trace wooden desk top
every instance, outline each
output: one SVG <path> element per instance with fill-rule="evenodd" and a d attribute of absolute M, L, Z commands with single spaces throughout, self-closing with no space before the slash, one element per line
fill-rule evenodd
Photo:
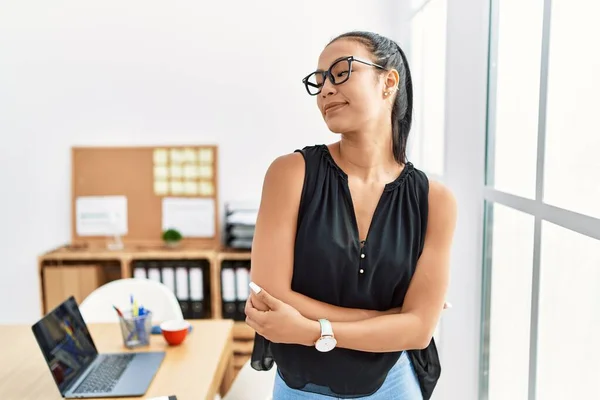
<path fill-rule="evenodd" d="M 232 355 L 232 336 L 233 322 L 229 320 L 190 321 L 194 328 L 182 345 L 173 347 L 168 346 L 161 335 L 152 335 L 151 346 L 134 351 L 166 351 L 166 355 L 145 396 L 131 399 L 140 399 L 159 396 L 176 395 L 179 400 L 213 399 L 218 390 Z M 62 399 L 35 339 L 29 325 L 1 325 L 0 330 L 0 391 L 2 399 L 11 400 L 58 400 Z M 120 352 L 130 351 L 123 347 L 121 333 L 118 324 L 91 324 L 89 328 L 99 353 Z"/>

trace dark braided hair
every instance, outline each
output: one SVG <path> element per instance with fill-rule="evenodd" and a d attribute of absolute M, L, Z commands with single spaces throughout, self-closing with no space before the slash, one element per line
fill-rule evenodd
<path fill-rule="evenodd" d="M 412 122 L 413 100 L 413 95 L 412 80 L 409 66 L 404 53 L 398 44 L 394 41 L 388 38 L 372 32 L 360 31 L 353 31 L 339 35 L 329 42 L 330 44 L 340 39 L 346 39 L 355 40 L 361 43 L 371 52 L 375 59 L 372 61 L 388 69 L 395 69 L 399 72 L 400 81 L 397 94 L 394 100 L 391 116 L 392 130 L 393 153 L 395 158 L 398 163 L 403 164 L 407 163 L 406 150 L 408 137 Z"/>

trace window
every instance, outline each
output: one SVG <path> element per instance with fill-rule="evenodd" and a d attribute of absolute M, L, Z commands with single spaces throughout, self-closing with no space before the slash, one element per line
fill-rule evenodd
<path fill-rule="evenodd" d="M 537 399 L 585 399 L 600 398 L 600 390 L 598 383 L 600 368 L 597 361 L 600 357 L 600 241 L 545 221 L 542 223 L 539 310 L 539 317 L 537 359 Z"/>
<path fill-rule="evenodd" d="M 552 1 L 552 14 L 550 26 L 548 86 L 546 121 L 546 141 L 544 193 L 544 202 L 584 214 L 600 218 L 600 183 L 598 183 L 598 171 L 600 171 L 600 129 L 598 125 L 598 92 L 600 88 L 600 52 L 591 50 L 597 47 L 597 39 L 600 34 L 597 17 L 600 13 L 600 3 L 586 0 Z"/>
<path fill-rule="evenodd" d="M 529 198 L 535 198 L 536 178 L 536 164 L 540 70 L 542 31 L 543 0 L 521 1 L 498 1 L 497 14 L 496 56 L 493 61 L 495 75 L 490 83 L 490 97 L 495 96 L 496 107 L 490 110 L 490 132 L 488 139 L 493 142 L 489 154 L 494 160 L 488 167 L 488 183 L 498 190 Z"/>
<path fill-rule="evenodd" d="M 491 296 L 490 308 L 489 376 L 490 400 L 527 400 L 528 388 L 529 354 L 532 268 L 533 258 L 534 218 L 530 215 L 499 204 L 489 205 L 487 215 L 491 231 L 488 235 L 489 257 L 491 280 L 490 296 Z"/>
<path fill-rule="evenodd" d="M 411 19 L 411 35 L 410 50 L 408 58 L 412 73 L 414 98 L 413 125 L 409 141 L 408 151 L 409 159 L 420 169 L 437 176 L 442 176 L 444 172 L 444 132 L 445 120 L 444 113 L 445 103 L 446 37 L 446 0 L 431 0 L 424 3 Z"/>
<path fill-rule="evenodd" d="M 484 266 L 480 398 L 494 400 L 506 399 L 543 400 L 586 398 L 600 398 L 599 376 L 600 338 L 600 189 L 596 175 L 600 168 L 600 137 L 597 133 L 597 94 L 600 90 L 600 54 L 593 50 L 600 28 L 594 17 L 600 13 L 600 3 L 587 1 L 534 0 L 526 2 L 511 0 L 491 0 L 487 144 L 487 180 L 483 191 L 486 204 Z"/>

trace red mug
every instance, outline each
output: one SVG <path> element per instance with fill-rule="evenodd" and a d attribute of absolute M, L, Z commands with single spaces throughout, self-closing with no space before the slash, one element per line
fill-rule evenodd
<path fill-rule="evenodd" d="M 170 321 L 161 322 L 160 326 L 162 334 L 167 343 L 174 346 L 182 343 L 185 339 L 187 335 L 190 325 L 188 321 L 182 320 L 170 320 Z"/>

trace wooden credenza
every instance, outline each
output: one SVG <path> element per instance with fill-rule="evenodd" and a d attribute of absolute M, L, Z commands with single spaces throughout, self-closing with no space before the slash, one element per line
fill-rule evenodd
<path fill-rule="evenodd" d="M 110 281 L 133 277 L 133 267 L 141 262 L 151 260 L 156 262 L 164 261 L 197 262 L 208 266 L 208 293 L 205 293 L 205 298 L 209 299 L 205 319 L 223 319 L 222 302 L 221 265 L 230 261 L 242 262 L 249 267 L 250 261 L 250 253 L 223 249 L 208 249 L 185 247 L 175 249 L 153 246 L 131 246 L 119 251 L 112 251 L 97 247 L 67 245 L 54 249 L 38 257 L 41 308 L 44 315 L 71 295 L 80 303 L 95 289 Z M 234 366 L 236 374 L 250 356 L 253 348 L 254 332 L 240 317 L 235 322 L 233 332 Z"/>

